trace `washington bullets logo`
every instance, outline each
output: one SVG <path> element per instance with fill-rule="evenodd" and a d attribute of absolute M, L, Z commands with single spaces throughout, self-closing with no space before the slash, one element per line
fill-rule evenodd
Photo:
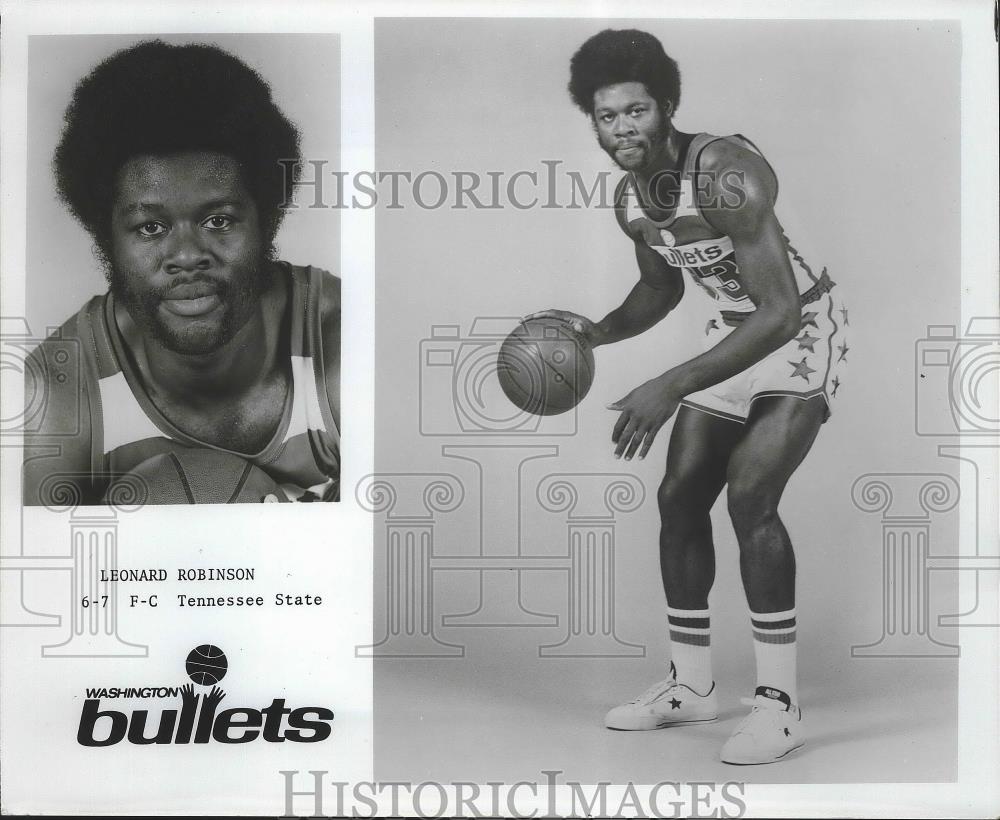
<path fill-rule="evenodd" d="M 270 743 L 292 742 L 313 743 L 326 740 L 332 732 L 333 711 L 321 706 L 287 707 L 284 698 L 274 698 L 269 706 L 258 708 L 239 707 L 219 710 L 226 693 L 217 684 L 226 676 L 229 666 L 225 653 L 218 647 L 205 643 L 193 649 L 186 658 L 185 671 L 192 682 L 179 686 L 120 688 L 88 688 L 81 715 L 77 738 L 79 744 L 90 747 L 112 746 L 124 741 L 135 745 L 207 743 L 240 744 L 262 739 Z M 126 712 L 102 707 L 102 699 L 121 698 L 171 700 L 181 699 L 180 708 L 167 708 L 156 711 L 146 708 Z M 196 687 L 212 687 L 208 692 L 196 691 Z"/>

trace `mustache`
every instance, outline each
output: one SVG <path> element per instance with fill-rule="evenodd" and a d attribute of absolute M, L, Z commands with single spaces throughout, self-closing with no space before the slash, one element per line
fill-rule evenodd
<path fill-rule="evenodd" d="M 174 279 L 164 286 L 147 290 L 143 295 L 143 301 L 150 305 L 158 303 L 168 299 L 193 299 L 198 297 L 214 294 L 224 299 L 232 292 L 232 283 L 225 279 L 218 279 L 208 273 L 199 272 L 185 275 L 179 275 Z"/>
<path fill-rule="evenodd" d="M 194 296 L 213 294 L 224 296 L 230 291 L 230 281 L 218 279 L 207 273 L 195 273 L 195 274 L 179 277 L 164 288 L 160 288 L 152 293 L 158 299 L 192 298 Z"/>
<path fill-rule="evenodd" d="M 141 312 L 153 314 L 164 299 L 190 298 L 211 293 L 228 302 L 242 299 L 244 293 L 257 295 L 265 289 L 271 278 L 269 266 L 275 253 L 273 247 L 237 267 L 241 274 L 234 277 L 228 269 L 223 271 L 201 270 L 174 274 L 170 280 L 158 286 L 153 286 L 150 280 L 152 275 L 115 264 L 107 257 L 105 273 L 111 291 L 119 301 Z"/>

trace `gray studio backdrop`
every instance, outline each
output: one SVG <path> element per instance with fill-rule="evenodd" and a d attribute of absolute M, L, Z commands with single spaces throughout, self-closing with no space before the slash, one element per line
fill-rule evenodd
<path fill-rule="evenodd" d="M 637 278 L 633 252 L 608 207 L 569 208 L 571 170 L 591 185 L 601 171 L 619 179 L 566 92 L 569 57 L 586 38 L 607 26 L 643 28 L 657 35 L 681 66 L 684 92 L 675 124 L 682 130 L 746 134 L 762 149 L 780 176 L 779 214 L 795 244 L 847 291 L 850 305 L 850 369 L 833 416 L 786 492 L 781 510 L 797 550 L 801 697 L 812 738 L 806 753 L 779 766 L 739 770 L 738 778 L 771 782 L 928 781 L 955 777 L 956 630 L 937 621 L 954 611 L 955 572 L 924 573 L 927 538 L 933 554 L 957 553 L 957 460 L 936 453 L 944 438 L 920 435 L 920 413 L 947 409 L 947 367 L 916 372 L 919 345 L 954 345 L 949 339 L 921 343 L 929 325 L 959 327 L 959 30 L 947 21 L 633 21 L 510 19 L 384 19 L 376 22 L 376 161 L 379 170 L 424 174 L 418 191 L 404 182 L 396 202 L 383 189 L 376 224 L 376 473 L 356 494 L 375 511 L 375 646 L 358 649 L 375 655 L 376 775 L 379 779 L 535 780 L 546 767 L 584 782 L 725 779 L 737 776 L 716 758 L 754 686 L 752 646 L 734 536 L 721 503 L 714 512 L 719 574 L 711 597 L 714 658 L 724 713 L 719 724 L 651 733 L 612 733 L 602 728 L 603 712 L 666 675 L 666 613 L 658 571 L 656 494 L 670 429 L 663 429 L 645 462 L 613 459 L 609 403 L 698 350 L 709 304 L 690 287 L 677 313 L 642 337 L 596 351 L 596 381 L 578 411 L 542 421 L 518 416 L 500 394 L 492 368 L 498 341 L 526 313 L 549 307 L 572 309 L 597 319 L 622 299 Z M 479 200 L 490 205 L 491 179 L 499 181 L 499 208 L 456 207 L 456 170 L 480 175 Z M 555 201 L 544 179 L 555 169 Z"/>

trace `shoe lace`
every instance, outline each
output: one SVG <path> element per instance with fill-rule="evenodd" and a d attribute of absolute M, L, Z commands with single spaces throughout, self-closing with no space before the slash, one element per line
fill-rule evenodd
<path fill-rule="evenodd" d="M 647 690 L 630 702 L 630 704 L 648 704 L 656 701 L 675 690 L 680 686 L 676 680 L 672 678 L 667 678 L 650 686 Z"/>

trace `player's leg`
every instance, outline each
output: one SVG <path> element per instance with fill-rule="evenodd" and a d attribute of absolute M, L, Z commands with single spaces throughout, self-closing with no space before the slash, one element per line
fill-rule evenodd
<path fill-rule="evenodd" d="M 664 478 L 658 490 L 658 505 L 661 519 L 660 542 L 661 577 L 667 601 L 671 655 L 678 681 L 685 683 L 697 692 L 706 693 L 714 682 L 711 669 L 708 597 L 715 578 L 715 557 L 710 512 L 725 483 L 730 454 L 744 432 L 741 423 L 684 406 L 680 410 L 671 435 Z"/>
<path fill-rule="evenodd" d="M 618 729 L 647 729 L 716 718 L 717 706 L 711 671 L 708 596 L 716 573 L 709 512 L 725 484 L 728 458 L 742 431 L 742 424 L 682 406 L 676 418 L 669 446 L 666 473 L 657 493 L 661 518 L 660 557 L 662 579 L 667 601 L 673 674 L 631 702 L 611 710 L 606 717 L 606 726 Z"/>
<path fill-rule="evenodd" d="M 785 396 L 760 397 L 752 403 L 743 437 L 733 450 L 728 469 L 728 508 L 739 543 L 741 573 L 752 620 L 758 684 L 755 710 L 729 741 L 723 751 L 723 761 L 737 763 L 761 763 L 775 760 L 802 744 L 797 705 L 795 622 L 795 556 L 789 536 L 778 514 L 778 506 L 788 481 L 810 450 L 828 410 L 822 395 L 806 400 Z M 781 714 L 766 716 L 759 710 L 773 706 Z"/>
<path fill-rule="evenodd" d="M 743 433 L 743 424 L 682 405 L 679 411 L 671 434 L 665 474 L 658 490 L 658 504 L 661 522 L 660 541 L 660 565 L 664 591 L 669 605 L 681 609 L 706 609 L 715 574 L 715 561 L 710 512 L 725 483 L 730 455 Z"/>
<path fill-rule="evenodd" d="M 826 404 L 822 395 L 806 400 L 783 396 L 760 397 L 753 402 L 742 438 L 734 448 L 728 466 L 728 508 L 740 547 L 741 572 L 748 603 L 753 612 L 771 612 L 794 608 L 795 560 L 790 540 L 778 513 L 778 505 L 788 481 L 808 453 L 826 416 Z"/>

